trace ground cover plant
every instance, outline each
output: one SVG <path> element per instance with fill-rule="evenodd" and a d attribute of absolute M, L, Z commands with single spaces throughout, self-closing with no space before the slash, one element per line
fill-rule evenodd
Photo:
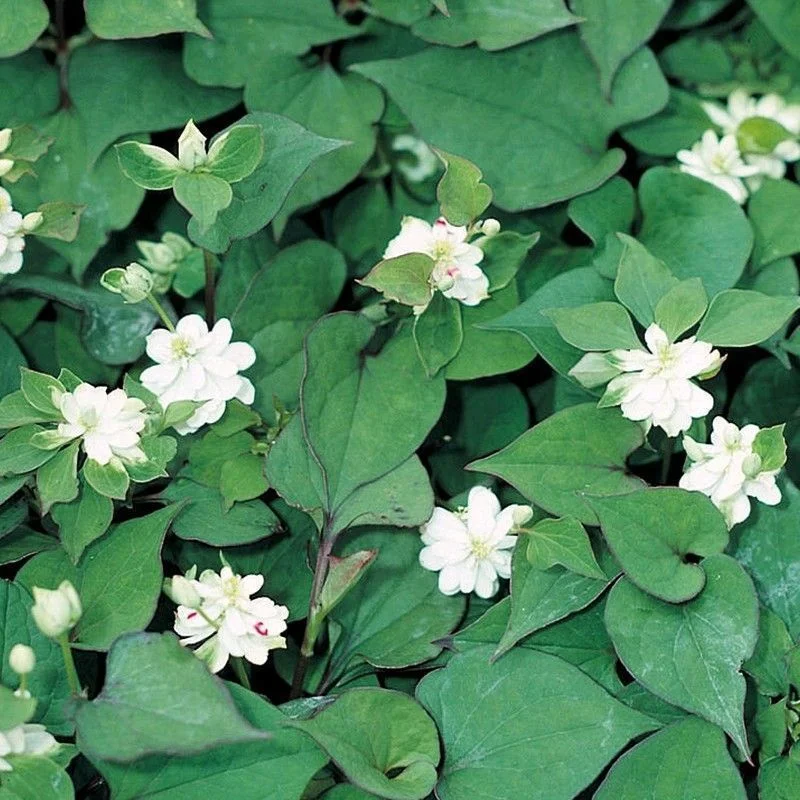
<path fill-rule="evenodd" d="M 0 465 L 0 800 L 102 799 L 384 800 L 797 800 L 800 796 L 800 331 L 796 327 L 800 241 L 800 5 L 782 0 L 113 0 L 0 2 Z"/>

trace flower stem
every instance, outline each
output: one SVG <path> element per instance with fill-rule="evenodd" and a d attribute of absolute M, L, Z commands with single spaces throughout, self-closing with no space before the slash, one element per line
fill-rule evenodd
<path fill-rule="evenodd" d="M 66 35 L 65 10 L 64 5 L 66 0 L 55 0 L 55 17 L 57 38 L 56 61 L 59 72 L 59 82 L 60 108 L 65 109 L 71 108 L 72 104 L 68 91 L 68 65 L 70 50 Z"/>
<path fill-rule="evenodd" d="M 289 699 L 296 699 L 301 696 L 310 659 L 313 654 L 314 647 L 319 628 L 313 617 L 317 609 L 321 592 L 324 585 L 328 570 L 330 557 L 337 536 L 330 534 L 330 526 L 331 520 L 326 519 L 321 536 L 315 567 L 313 580 L 310 594 L 308 615 L 299 657 L 295 667 Z"/>
<path fill-rule="evenodd" d="M 662 458 L 660 480 L 661 485 L 666 485 L 669 475 L 674 446 L 674 438 L 666 438 L 662 445 Z"/>
<path fill-rule="evenodd" d="M 215 272 L 214 257 L 209 251 L 204 249 L 203 252 L 204 257 L 205 279 L 205 290 L 204 297 L 206 322 L 209 328 L 214 327 L 216 314 L 215 307 Z"/>
<path fill-rule="evenodd" d="M 78 675 L 75 665 L 69 642 L 67 632 L 57 638 L 61 649 L 66 671 L 68 683 L 72 694 L 76 696 L 80 696 L 82 692 Z"/>
<path fill-rule="evenodd" d="M 164 324 L 171 332 L 175 333 L 175 327 L 172 321 L 167 314 L 163 307 L 155 298 L 152 293 L 148 293 L 147 298 L 151 305 L 155 310 Z"/>
<path fill-rule="evenodd" d="M 251 685 L 243 660 L 238 657 L 231 657 L 231 665 L 241 685 L 245 688 L 249 690 L 251 689 Z"/>

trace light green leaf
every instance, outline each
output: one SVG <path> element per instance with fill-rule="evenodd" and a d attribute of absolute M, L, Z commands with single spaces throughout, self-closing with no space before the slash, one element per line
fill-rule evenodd
<path fill-rule="evenodd" d="M 310 735 L 331 757 L 352 783 L 387 800 L 423 800 L 431 791 L 436 781 L 436 769 L 440 756 L 439 741 L 435 725 L 422 708 L 408 695 L 382 689 L 359 688 L 344 692 L 335 701 L 309 720 L 296 720 L 286 723 Z"/>
<path fill-rule="evenodd" d="M 54 503 L 68 503 L 76 498 L 78 494 L 77 461 L 80 443 L 76 441 L 59 451 L 56 455 L 37 470 L 36 479 L 36 485 L 43 514 L 46 514 Z"/>
<path fill-rule="evenodd" d="M 640 425 L 625 419 L 616 409 L 599 409 L 592 404 L 582 404 L 559 411 L 535 426 L 498 453 L 471 463 L 468 469 L 494 475 L 512 484 L 530 500 L 550 513 L 573 516 L 584 524 L 597 525 L 597 517 L 583 496 L 591 497 L 627 494 L 643 487 L 641 480 L 624 472 L 626 457 L 643 443 L 643 434 Z"/>
<path fill-rule="evenodd" d="M 221 467 L 219 485 L 220 492 L 224 499 L 225 510 L 229 510 L 235 503 L 255 499 L 259 497 L 267 491 L 268 485 L 265 474 L 265 460 L 263 456 L 250 453 L 245 453 L 239 457 L 225 462 Z"/>
<path fill-rule="evenodd" d="M 629 182 L 622 178 L 614 177 L 593 191 L 570 200 L 567 210 L 570 218 L 596 245 L 600 245 L 609 233 L 627 232 L 632 225 L 636 209 L 635 193 Z"/>
<path fill-rule="evenodd" d="M 55 451 L 40 449 L 34 446 L 31 441 L 34 436 L 43 431 L 41 426 L 33 424 L 28 424 L 8 432 L 0 441 L 0 476 L 23 474 L 33 471 L 49 460 L 55 455 Z"/>
<path fill-rule="evenodd" d="M 780 470 L 786 462 L 787 454 L 787 448 L 784 436 L 785 424 L 760 429 L 753 442 L 752 447 L 753 453 L 761 457 L 761 471 L 767 471 Z"/>
<path fill-rule="evenodd" d="M 705 800 L 746 800 L 747 795 L 737 768 L 728 752 L 724 735 L 717 727 L 695 717 L 690 717 L 654 734 L 623 755 L 614 765 L 594 796 L 595 800 L 693 800 L 701 797 Z"/>
<path fill-rule="evenodd" d="M 193 172 L 195 173 L 181 173 L 174 180 L 173 189 L 176 200 L 187 209 L 196 221 L 198 229 L 201 234 L 207 231 L 217 218 L 218 214 L 229 206 L 233 196 L 231 186 L 224 180 L 208 173 Z"/>
<path fill-rule="evenodd" d="M 489 279 L 489 292 L 494 293 L 510 285 L 525 261 L 527 255 L 531 249 L 539 240 L 540 236 L 538 232 L 528 235 L 521 234 L 515 231 L 503 231 L 491 237 L 482 239 L 481 248 L 484 252 L 484 258 L 480 266 Z"/>
<path fill-rule="evenodd" d="M 443 800 L 479 797 L 495 800 L 518 797 L 528 800 L 570 800 L 591 783 L 618 751 L 634 738 L 654 728 L 657 723 L 621 704 L 580 670 L 554 656 L 524 648 L 515 649 L 496 662 L 489 664 L 490 648 L 478 648 L 452 658 L 446 667 L 427 675 L 418 686 L 417 695 L 436 721 L 443 741 L 445 758 L 435 795 Z"/>
<path fill-rule="evenodd" d="M 546 570 L 558 564 L 573 572 L 586 577 L 606 580 L 606 576 L 596 561 L 588 535 L 582 525 L 575 518 L 566 517 L 559 519 L 542 519 L 526 531 L 526 558 L 535 569 Z"/>
<path fill-rule="evenodd" d="M 606 351 L 618 348 L 629 349 L 642 349 L 641 341 L 634 328 L 629 314 L 625 307 L 618 303 L 608 302 L 601 302 L 572 308 L 552 309 L 546 312 L 553 320 L 558 332 L 569 344 L 586 351 Z"/>
<path fill-rule="evenodd" d="M 122 39 L 151 37 L 169 33 L 187 32 L 209 37 L 210 33 L 197 17 L 197 0 L 137 0 L 135 8 L 121 4 L 113 0 L 85 0 L 86 22 L 92 32 L 101 39 Z"/>
<path fill-rule="evenodd" d="M 681 281 L 659 298 L 654 311 L 654 321 L 665 331 L 671 342 L 675 340 L 699 321 L 705 313 L 708 306 L 707 296 L 701 278 L 691 278 Z"/>
<path fill-rule="evenodd" d="M 788 320 L 800 306 L 800 299 L 795 296 L 770 296 L 756 291 L 737 289 L 730 289 L 714 296 L 697 332 L 698 340 L 722 347 L 747 347 L 764 341 L 777 331 Z"/>
<path fill-rule="evenodd" d="M 17 696 L 10 688 L 0 685 L 0 730 L 8 731 L 32 719 L 38 701 L 32 697 Z"/>
<path fill-rule="evenodd" d="M 497 54 L 433 47 L 409 56 L 357 65 L 354 69 L 382 84 L 426 142 L 479 164 L 495 194 L 495 203 L 506 210 L 540 207 L 592 190 L 618 171 L 624 158 L 621 150 L 606 151 L 607 138 L 618 127 L 653 114 L 667 102 L 667 86 L 650 52 L 643 49 L 631 57 L 619 72 L 610 104 L 594 81 L 594 68 L 574 32 L 554 32 L 533 42 Z M 538 97 L 569 98 L 569 102 L 542 103 L 531 95 L 529 88 L 535 82 Z M 448 116 L 448 125 L 442 125 L 441 110 L 458 104 L 459 113 Z M 536 143 L 536 158 L 519 157 L 532 142 Z"/>
<path fill-rule="evenodd" d="M 268 738 L 266 733 L 253 727 L 241 716 L 220 680 L 209 673 L 205 665 L 188 650 L 181 647 L 173 634 L 140 633 L 124 635 L 116 641 L 109 652 L 105 684 L 102 692 L 92 701 L 81 705 L 75 718 L 82 750 L 92 757 L 127 763 L 151 754 L 186 755 L 206 750 L 217 745 L 248 742 Z M 175 686 L 181 686 L 180 702 L 176 703 Z M 136 731 L 136 737 L 129 736 L 131 729 Z"/>
<path fill-rule="evenodd" d="M 56 379 L 43 373 L 33 371 L 23 367 L 20 371 L 20 388 L 27 402 L 34 408 L 56 418 L 60 418 L 60 413 L 56 408 L 53 401 L 53 392 L 60 393 L 65 392 L 65 387 Z"/>
<path fill-rule="evenodd" d="M 27 50 L 39 37 L 47 27 L 50 17 L 49 11 L 43 0 L 21 0 L 21 2 L 15 2 L 13 8 L 9 7 L 5 8 L 2 20 L 0 24 L 0 58 L 7 58 Z"/>
<path fill-rule="evenodd" d="M 427 41 L 459 48 L 474 41 L 483 49 L 491 51 L 504 49 L 538 37 L 550 32 L 576 23 L 580 18 L 571 13 L 562 0 L 540 0 L 533 6 L 524 0 L 447 0 L 445 10 L 416 22 L 412 29 L 414 34 Z"/>
<path fill-rule="evenodd" d="M 690 602 L 679 605 L 665 603 L 642 592 L 626 579 L 620 581 L 611 589 L 606 608 L 606 626 L 619 656 L 628 671 L 646 688 L 671 703 L 698 715 L 723 728 L 745 755 L 749 753 L 743 717 L 745 681 L 739 670 L 742 664 L 752 653 L 758 636 L 758 608 L 752 583 L 740 565 L 729 556 L 720 554 L 707 557 L 701 564 L 707 579 L 703 591 Z"/>
<path fill-rule="evenodd" d="M 80 224 L 80 219 L 85 209 L 85 206 L 73 203 L 56 201 L 54 202 L 44 203 L 38 207 L 37 211 L 42 214 L 42 220 L 35 230 L 34 235 L 39 237 L 55 239 L 69 243 L 76 239 Z"/>
<path fill-rule="evenodd" d="M 481 181 L 482 173 L 476 165 L 464 158 L 437 149 L 437 154 L 445 165 L 445 172 L 437 186 L 437 197 L 443 216 L 453 225 L 461 226 L 468 225 L 475 221 L 491 203 L 493 194 L 491 188 Z"/>
<path fill-rule="evenodd" d="M 75 790 L 70 777 L 63 768 L 50 759 L 42 756 L 20 755 L 8 756 L 11 771 L 4 774 L 0 792 L 0 800 L 72 800 L 75 796 Z"/>
<path fill-rule="evenodd" d="M 87 483 L 97 492 L 109 498 L 125 500 L 130 483 L 130 479 L 124 467 L 120 462 L 112 460 L 104 466 L 92 459 L 87 459 L 84 464 L 82 474 Z"/>
<path fill-rule="evenodd" d="M 238 182 L 252 173 L 261 162 L 265 145 L 259 125 L 245 125 L 237 124 L 212 140 L 208 153 L 208 160 L 204 166 L 211 174 L 230 183 Z"/>
<path fill-rule="evenodd" d="M 434 267 L 434 261 L 427 255 L 420 253 L 410 253 L 380 261 L 358 282 L 383 294 L 387 299 L 411 306 L 426 306 L 431 300 L 433 292 L 430 282 L 430 277 Z"/>
<path fill-rule="evenodd" d="M 461 306 L 458 301 L 446 298 L 441 292 L 435 292 L 430 303 L 421 315 L 415 316 L 413 332 L 416 349 L 429 377 L 433 377 L 457 355 L 463 340 Z"/>
<path fill-rule="evenodd" d="M 728 543 L 728 531 L 723 517 L 707 497 L 700 493 L 670 487 L 647 488 L 628 496 L 586 499 L 597 515 L 606 541 L 629 579 L 641 589 L 663 600 L 674 603 L 682 603 L 698 595 L 706 583 L 706 572 L 695 563 L 685 561 L 688 555 L 705 557 L 723 552 Z"/>
<path fill-rule="evenodd" d="M 68 503 L 59 503 L 52 510 L 52 516 L 59 527 L 59 535 L 62 545 L 73 562 L 77 562 L 86 547 L 105 533 L 112 521 L 114 505 L 112 500 L 94 490 L 88 483 L 82 482 L 80 489 L 80 496 Z"/>
<path fill-rule="evenodd" d="M 140 187 L 151 190 L 163 190 L 172 188 L 174 181 L 182 171 L 177 158 L 162 148 L 134 141 L 129 141 L 115 145 L 115 150 L 120 167 L 127 177 Z"/>

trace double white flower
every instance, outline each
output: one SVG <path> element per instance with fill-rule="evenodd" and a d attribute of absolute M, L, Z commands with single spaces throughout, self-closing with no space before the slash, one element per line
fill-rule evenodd
<path fill-rule="evenodd" d="M 624 417 L 660 428 L 671 438 L 690 428 L 693 418 L 706 417 L 713 405 L 713 397 L 690 380 L 695 377 L 702 379 L 712 377 L 719 369 L 724 359 L 710 344 L 696 340 L 694 336 L 672 344 L 666 334 L 657 324 L 653 323 L 645 331 L 645 342 L 648 349 L 631 350 L 617 349 L 604 354 L 587 353 L 569 373 L 584 385 L 590 388 L 608 380 L 608 374 L 621 373 L 611 379 L 600 402 L 601 407 L 620 406 Z M 599 374 L 602 380 L 594 379 Z"/>
<path fill-rule="evenodd" d="M 286 639 L 281 635 L 287 626 L 288 608 L 276 604 L 268 597 L 250 598 L 253 594 L 261 589 L 264 579 L 261 575 L 236 575 L 229 566 L 224 566 L 218 574 L 212 570 L 205 570 L 196 581 L 193 576 L 194 568 L 180 581 L 189 583 L 199 600 L 195 607 L 179 605 L 176 612 L 174 629 L 181 638 L 182 646 L 205 642 L 194 653 L 205 661 L 212 672 L 219 672 L 226 664 L 230 656 L 243 657 L 252 664 L 263 665 L 267 660 L 270 649 L 286 648 Z M 185 585 L 180 591 L 186 596 L 192 594 Z"/>
<path fill-rule="evenodd" d="M 761 459 L 753 450 L 753 443 L 761 428 L 755 425 L 746 425 L 740 429 L 735 425 L 718 416 L 713 420 L 710 444 L 700 444 L 687 435 L 683 439 L 689 466 L 679 483 L 680 488 L 705 493 L 723 514 L 729 528 L 747 519 L 751 511 L 750 496 L 768 505 L 777 505 L 781 499 L 781 494 L 775 480 L 779 470 L 763 471 L 761 467 Z"/>
<path fill-rule="evenodd" d="M 0 187 L 0 274 L 13 274 L 18 272 L 23 264 L 23 251 L 25 247 L 25 236 L 39 226 L 42 220 L 42 214 L 38 212 L 33 212 L 24 216 L 13 209 L 11 198 L 8 192 Z"/>
<path fill-rule="evenodd" d="M 466 227 L 450 225 L 442 216 L 432 224 L 413 216 L 405 216 L 402 221 L 400 233 L 390 241 L 383 255 L 385 259 L 392 258 L 412 253 L 421 253 L 429 256 L 435 263 L 430 279 L 432 287 L 440 291 L 448 298 L 453 298 L 467 306 L 475 306 L 488 297 L 489 280 L 478 265 L 485 255 L 481 247 L 468 242 L 469 232 Z"/>
<path fill-rule="evenodd" d="M 210 332 L 205 321 L 199 315 L 188 315 L 179 321 L 174 332 L 163 329 L 154 330 L 147 337 L 146 352 L 157 365 L 145 369 L 141 375 L 141 383 L 156 395 L 164 408 L 176 401 L 189 400 L 203 403 L 187 421 L 175 427 L 179 433 L 184 434 L 196 431 L 204 425 L 218 421 L 224 412 L 227 401 L 236 398 L 248 405 L 254 401 L 255 391 L 250 380 L 237 374 L 255 362 L 255 351 L 249 344 L 240 342 L 231 343 L 232 329 L 228 319 L 219 319 Z"/>
<path fill-rule="evenodd" d="M 30 724 L 26 723 L 5 731 L 0 732 L 0 772 L 8 772 L 13 770 L 13 765 L 5 758 L 10 755 L 43 756 L 50 755 L 59 749 L 59 744 L 53 736 L 47 732 L 45 726 L 40 724 Z"/>
<path fill-rule="evenodd" d="M 420 564 L 426 569 L 439 572 L 438 587 L 446 595 L 475 592 L 480 598 L 492 598 L 499 590 L 499 578 L 509 578 L 511 571 L 511 554 L 517 539 L 515 531 L 533 516 L 530 506 L 511 505 L 502 510 L 495 493 L 479 485 L 470 491 L 466 507 L 454 513 L 439 507 L 435 508 L 432 517 L 420 529 L 425 546 L 419 553 Z"/>
<path fill-rule="evenodd" d="M 140 434 L 146 423 L 145 405 L 140 399 L 130 398 L 121 388 L 108 392 L 107 387 L 81 383 L 74 391 L 55 394 L 53 400 L 64 420 L 58 425 L 57 434 L 64 442 L 82 438 L 82 447 L 88 458 L 106 466 L 114 457 L 124 461 L 132 462 L 144 460 L 146 456 L 139 446 Z"/>

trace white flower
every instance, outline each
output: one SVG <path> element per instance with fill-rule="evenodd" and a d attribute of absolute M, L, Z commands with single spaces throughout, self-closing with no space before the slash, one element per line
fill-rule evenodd
<path fill-rule="evenodd" d="M 753 443 L 761 428 L 755 425 L 746 425 L 740 429 L 735 425 L 718 416 L 713 420 L 710 444 L 700 444 L 687 435 L 683 441 L 690 467 L 680 479 L 679 486 L 687 490 L 701 492 L 709 497 L 714 504 L 723 514 L 729 528 L 747 518 L 750 513 L 750 496 L 768 505 L 777 505 L 781 499 L 781 494 L 775 480 L 779 470 L 761 471 L 761 458 L 752 451 Z"/>
<path fill-rule="evenodd" d="M 408 134 L 403 134 L 395 137 L 391 145 L 393 152 L 407 152 L 415 158 L 415 164 L 402 159 L 397 162 L 397 168 L 411 183 L 419 183 L 436 174 L 440 164 L 439 160 L 433 151 L 421 138 Z"/>
<path fill-rule="evenodd" d="M 694 336 L 672 344 L 666 334 L 657 324 L 653 323 L 645 331 L 645 340 L 648 350 L 612 350 L 606 356 L 608 363 L 623 373 L 611 380 L 601 401 L 602 406 L 620 405 L 623 414 L 626 418 L 662 428 L 669 437 L 673 437 L 689 428 L 693 418 L 705 417 L 713 407 L 713 397 L 689 380 L 698 376 L 702 379 L 716 373 L 723 362 L 720 355 L 710 344 L 695 340 Z M 580 374 L 581 361 L 573 368 L 575 376 Z"/>
<path fill-rule="evenodd" d="M 11 648 L 9 655 L 9 664 L 14 671 L 19 675 L 26 675 L 33 671 L 36 663 L 36 659 L 35 654 L 32 648 L 24 644 L 18 643 Z"/>
<path fill-rule="evenodd" d="M 388 259 L 411 253 L 424 253 L 434 260 L 434 266 L 431 278 L 432 285 L 443 293 L 445 297 L 453 298 L 469 306 L 475 306 L 488 297 L 488 279 L 478 265 L 483 260 L 483 249 L 467 242 L 468 230 L 463 226 L 452 226 L 442 216 L 432 225 L 417 217 L 405 216 L 402 221 L 400 233 L 389 242 L 383 257 Z"/>
<path fill-rule="evenodd" d="M 438 584 L 440 591 L 447 595 L 476 592 L 480 598 L 490 598 L 497 593 L 499 586 L 498 577 L 510 578 L 511 552 L 517 540 L 516 529 L 532 517 L 532 508 L 521 505 L 511 505 L 502 510 L 499 501 L 492 491 L 478 485 L 469 491 L 467 508 L 454 513 L 439 507 L 435 508 L 432 517 L 420 529 L 425 546 L 419 553 L 420 564 L 426 569 L 439 572 Z"/>
<path fill-rule="evenodd" d="M 33 588 L 34 605 L 31 610 L 32 615 L 37 626 L 44 635 L 50 638 L 57 638 L 73 628 L 82 615 L 82 608 L 79 596 L 70 581 L 65 580 L 54 591 L 35 586 Z"/>
<path fill-rule="evenodd" d="M 65 442 L 81 437 L 83 450 L 89 458 L 104 466 L 115 457 L 124 461 L 140 461 L 146 458 L 139 446 L 140 439 L 139 434 L 147 423 L 144 412 L 145 404 L 137 398 L 130 398 L 121 388 L 108 392 L 106 387 L 82 383 L 72 392 L 62 392 L 53 398 L 65 421 L 58 425 L 57 433 Z"/>
<path fill-rule="evenodd" d="M 201 604 L 197 609 L 180 605 L 176 612 L 174 628 L 184 646 L 204 642 L 195 654 L 206 661 L 211 671 L 216 673 L 224 667 L 230 656 L 243 657 L 251 663 L 261 665 L 266 663 L 270 649 L 286 648 L 286 640 L 281 634 L 287 628 L 288 608 L 275 604 L 268 596 L 251 599 L 251 595 L 260 590 L 264 581 L 261 575 L 238 575 L 225 565 L 218 574 L 212 570 L 205 570 L 198 580 L 189 579 L 201 599 Z"/>
<path fill-rule="evenodd" d="M 240 342 L 231 343 L 232 329 L 228 319 L 219 319 L 210 332 L 204 320 L 199 315 L 187 315 L 177 323 L 175 333 L 164 329 L 153 330 L 147 337 L 147 353 L 157 364 L 146 369 L 141 374 L 142 384 L 159 398 L 162 407 L 166 408 L 170 403 L 182 400 L 204 402 L 187 421 L 175 428 L 182 434 L 196 431 L 205 424 L 213 423 L 223 415 L 227 401 L 236 398 L 246 404 L 252 404 L 255 394 L 253 383 L 237 373 L 253 365 L 256 353 L 249 344 Z"/>
<path fill-rule="evenodd" d="M 0 188 L 0 274 L 14 274 L 21 269 L 23 262 L 23 252 L 25 245 L 24 237 L 38 226 L 42 220 L 42 214 L 38 212 L 33 212 L 24 216 L 13 209 L 10 194 L 4 189 Z"/>
<path fill-rule="evenodd" d="M 10 144 L 12 132 L 12 128 L 5 128 L 0 131 L 0 153 L 5 152 Z M 14 167 L 14 160 L 10 158 L 0 158 L 0 177 L 8 173 Z"/>
<path fill-rule="evenodd" d="M 691 150 L 680 150 L 676 156 L 681 163 L 680 170 L 712 184 L 729 194 L 737 203 L 743 204 L 749 194 L 742 178 L 752 177 L 760 173 L 757 166 L 745 164 L 740 154 L 735 136 L 731 134 L 723 136 L 721 141 L 713 130 L 706 130 L 700 141 L 694 144 Z"/>
<path fill-rule="evenodd" d="M 202 134 L 191 119 L 187 123 L 178 140 L 178 160 L 180 164 L 185 170 L 190 171 L 194 170 L 198 166 L 204 164 L 208 158 L 205 145 L 206 141 L 206 137 Z"/>
<path fill-rule="evenodd" d="M 12 729 L 0 732 L 0 771 L 8 772 L 13 770 L 12 764 L 3 757 L 11 755 L 48 755 L 53 753 L 59 748 L 59 744 L 52 735 L 47 732 L 45 726 L 40 724 L 22 724 Z"/>

